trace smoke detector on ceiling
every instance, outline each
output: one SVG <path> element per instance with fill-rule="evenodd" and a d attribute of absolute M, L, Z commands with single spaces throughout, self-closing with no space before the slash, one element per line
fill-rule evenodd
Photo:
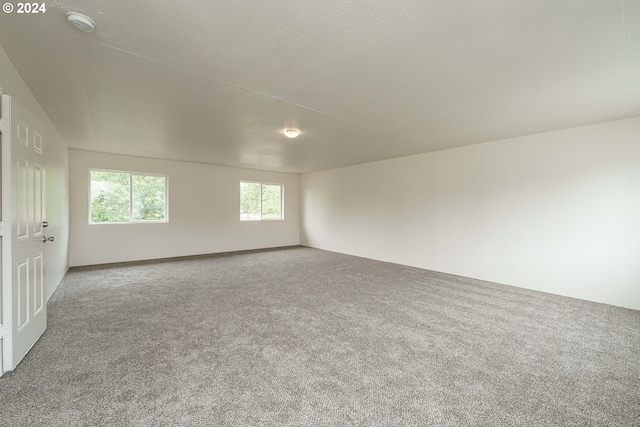
<path fill-rule="evenodd" d="M 70 11 L 66 13 L 67 18 L 67 22 L 73 27 L 83 32 L 88 33 L 93 33 L 95 30 L 95 24 L 91 18 L 87 16 L 77 12 Z"/>

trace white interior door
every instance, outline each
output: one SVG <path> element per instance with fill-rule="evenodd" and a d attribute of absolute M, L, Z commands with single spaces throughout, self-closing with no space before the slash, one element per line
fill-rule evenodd
<path fill-rule="evenodd" d="M 45 202 L 44 194 L 45 184 L 45 173 L 43 152 L 44 144 L 44 127 L 37 119 L 8 95 L 2 95 L 2 238 L 2 368 L 0 374 L 14 369 L 46 329 L 46 307 L 44 249 L 46 241 L 44 234 Z"/>

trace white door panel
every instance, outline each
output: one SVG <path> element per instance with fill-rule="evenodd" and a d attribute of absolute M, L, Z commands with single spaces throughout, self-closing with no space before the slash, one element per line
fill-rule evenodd
<path fill-rule="evenodd" d="M 4 124 L 2 135 L 2 221 L 5 225 L 2 240 L 2 318 L 3 328 L 1 373 L 14 369 L 43 333 L 46 328 L 45 263 L 45 229 L 43 223 L 45 216 L 45 202 L 44 193 L 46 173 L 43 152 L 45 148 L 44 127 L 36 118 L 7 95 L 2 95 L 2 116 Z"/>

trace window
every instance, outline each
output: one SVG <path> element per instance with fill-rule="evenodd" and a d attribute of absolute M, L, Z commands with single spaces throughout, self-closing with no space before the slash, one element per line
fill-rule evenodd
<path fill-rule="evenodd" d="M 90 202 L 89 223 L 96 223 L 162 222 L 167 222 L 167 205 L 166 176 L 114 171 L 90 170 Z"/>
<path fill-rule="evenodd" d="M 283 187 L 281 184 L 273 184 L 250 182 L 240 182 L 240 220 L 245 221 L 274 220 L 283 220 L 283 205 L 282 201 Z"/>

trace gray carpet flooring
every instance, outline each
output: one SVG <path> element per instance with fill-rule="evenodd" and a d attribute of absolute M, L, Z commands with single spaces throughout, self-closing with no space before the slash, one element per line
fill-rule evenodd
<path fill-rule="evenodd" d="M 640 426 L 640 312 L 398 265 L 306 248 L 295 248 L 96 268 L 71 269 L 49 303 L 49 328 L 18 368 L 0 379 L 0 425 L 85 426 L 246 426 L 290 425 L 295 426 L 410 426 L 415 425 Z"/>

